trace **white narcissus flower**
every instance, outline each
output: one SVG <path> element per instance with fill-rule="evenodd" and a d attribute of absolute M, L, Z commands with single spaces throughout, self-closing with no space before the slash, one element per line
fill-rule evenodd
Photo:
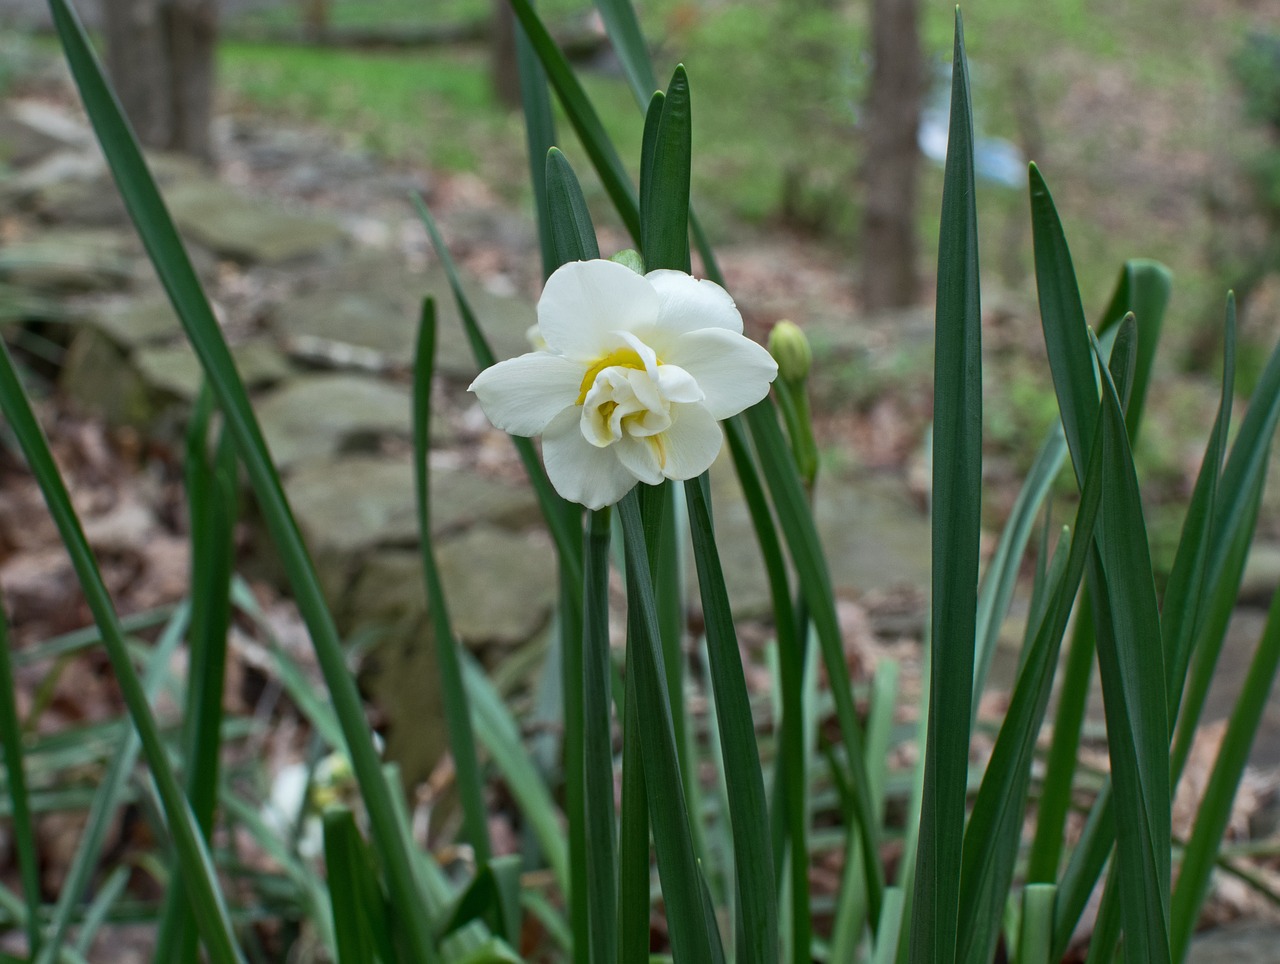
<path fill-rule="evenodd" d="M 547 347 L 486 368 L 470 386 L 493 425 L 514 435 L 543 437 L 543 457 L 550 480 L 561 496 L 595 510 L 617 502 L 639 481 L 650 483 L 695 478 L 711 466 L 724 438 L 718 423 L 763 399 L 778 369 L 767 350 L 744 336 L 741 317 L 728 293 L 717 284 L 671 270 L 656 270 L 643 276 L 610 260 L 567 263 L 550 275 L 538 305 L 538 327 Z"/>

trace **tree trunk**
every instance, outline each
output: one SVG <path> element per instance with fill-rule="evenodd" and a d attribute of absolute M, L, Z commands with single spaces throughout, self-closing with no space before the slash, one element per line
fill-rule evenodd
<path fill-rule="evenodd" d="M 507 0 L 494 0 L 491 42 L 491 83 L 496 98 L 501 105 L 511 110 L 518 109 L 521 105 L 520 80 L 516 53 L 515 16 Z"/>
<path fill-rule="evenodd" d="M 919 293 L 915 215 L 919 161 L 917 137 L 924 84 L 923 57 L 918 23 L 919 0 L 872 0 L 872 75 L 866 107 L 865 210 L 861 235 L 862 249 L 861 294 L 865 309 L 872 311 L 915 304 Z"/>
<path fill-rule="evenodd" d="M 310 42 L 322 44 L 328 42 L 330 29 L 330 5 L 329 0 L 302 0 L 301 10 L 304 27 L 304 34 Z"/>
<path fill-rule="evenodd" d="M 103 0 L 108 69 L 120 100 L 141 142 L 148 147 L 187 153 L 207 162 L 212 160 L 210 125 L 212 110 L 214 60 L 217 29 L 216 0 Z"/>

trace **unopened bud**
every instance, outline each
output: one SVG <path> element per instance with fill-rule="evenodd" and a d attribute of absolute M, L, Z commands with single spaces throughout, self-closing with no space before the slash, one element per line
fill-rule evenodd
<path fill-rule="evenodd" d="M 611 261 L 621 264 L 629 268 L 639 275 L 645 275 L 645 268 L 643 260 L 639 252 L 635 249 L 624 249 L 619 251 L 610 258 Z"/>
<path fill-rule="evenodd" d="M 768 349 L 778 365 L 779 377 L 794 386 L 802 386 L 808 378 L 812 363 L 812 351 L 806 336 L 799 326 L 788 320 L 782 320 L 775 324 L 768 338 Z"/>

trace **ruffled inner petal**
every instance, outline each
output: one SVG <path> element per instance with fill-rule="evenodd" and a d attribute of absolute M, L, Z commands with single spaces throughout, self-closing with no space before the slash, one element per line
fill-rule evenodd
<path fill-rule="evenodd" d="M 545 352 L 532 352 L 499 363 L 481 372 L 469 387 L 476 395 L 486 415 L 495 426 L 514 435 L 529 436 L 540 434 L 555 417 L 566 408 L 574 406 L 582 373 L 582 366 L 563 357 Z"/>

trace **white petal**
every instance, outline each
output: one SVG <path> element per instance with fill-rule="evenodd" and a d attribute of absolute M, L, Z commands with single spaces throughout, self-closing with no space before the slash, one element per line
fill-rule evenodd
<path fill-rule="evenodd" d="M 673 342 L 663 361 L 686 370 L 695 380 L 705 396 L 703 403 L 716 419 L 727 418 L 764 399 L 777 372 L 777 364 L 766 349 L 744 336 L 723 330 L 709 329 L 682 335 Z"/>
<path fill-rule="evenodd" d="M 469 387 L 476 395 L 486 415 L 495 426 L 514 435 L 531 436 L 541 433 L 556 416 L 568 407 L 574 407 L 585 372 L 582 366 L 565 358 L 545 352 L 532 352 L 499 363 L 481 372 Z"/>
<path fill-rule="evenodd" d="M 657 379 L 658 361 L 655 351 L 633 334 L 626 331 L 620 331 L 616 333 L 626 345 L 636 352 L 650 378 Z"/>
<path fill-rule="evenodd" d="M 676 480 L 684 480 L 696 477 L 706 471 L 716 459 L 723 443 L 722 429 L 713 415 L 700 404 L 689 404 L 672 406 L 673 424 L 661 438 L 665 446 L 663 470 L 665 477 Z"/>
<path fill-rule="evenodd" d="M 701 402 L 705 398 L 705 394 L 694 377 L 677 365 L 666 364 L 659 367 L 658 372 L 659 376 L 658 389 L 664 399 L 670 402 L 683 403 Z"/>
<path fill-rule="evenodd" d="M 739 333 L 743 332 L 743 322 L 732 298 L 720 285 L 708 280 L 700 280 L 682 272 L 664 269 L 648 273 L 645 278 L 657 292 L 660 303 L 657 322 L 659 328 L 666 332 L 678 333 L 709 328 L 720 328 Z"/>
<path fill-rule="evenodd" d="M 546 429 L 543 436 L 543 459 L 551 483 L 562 497 L 593 510 L 616 503 L 633 487 L 637 480 L 619 461 L 614 452 L 616 445 L 598 449 L 584 438 L 579 424 L 580 418 L 576 408 L 560 414 Z"/>
<path fill-rule="evenodd" d="M 591 362 L 608 354 L 623 344 L 616 332 L 652 326 L 658 314 L 658 296 L 647 280 L 624 266 L 610 261 L 595 260 L 568 263 L 557 269 L 548 279 L 538 305 L 538 323 L 541 334 L 550 348 L 571 358 Z"/>
<path fill-rule="evenodd" d="M 648 437 L 639 438 L 630 436 L 625 437 L 613 447 L 619 462 L 634 477 L 652 486 L 663 482 L 664 472 L 659 454 L 659 443 Z"/>

